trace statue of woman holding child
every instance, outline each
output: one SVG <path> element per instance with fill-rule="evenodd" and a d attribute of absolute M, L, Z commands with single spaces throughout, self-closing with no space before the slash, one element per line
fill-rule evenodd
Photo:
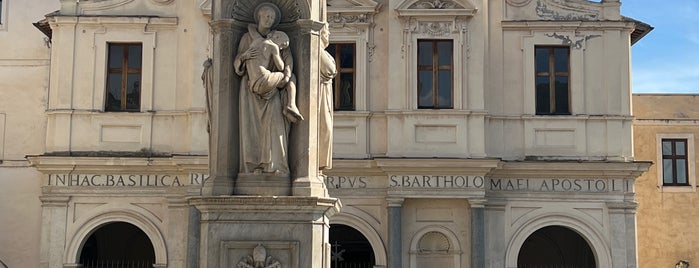
<path fill-rule="evenodd" d="M 256 24 L 249 24 L 247 33 L 242 36 L 234 62 L 235 72 L 242 77 L 240 87 L 240 173 L 247 174 L 261 174 L 277 176 L 289 176 L 288 155 L 288 143 L 290 124 L 303 119 L 296 106 L 296 79 L 292 72 L 293 60 L 289 46 L 289 38 L 284 32 L 275 30 L 282 16 L 277 6 L 271 3 L 261 3 L 255 10 L 254 14 Z"/>

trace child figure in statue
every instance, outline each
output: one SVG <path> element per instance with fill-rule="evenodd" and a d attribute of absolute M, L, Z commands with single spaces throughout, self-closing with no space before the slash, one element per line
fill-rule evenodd
<path fill-rule="evenodd" d="M 286 102 L 286 106 L 283 110 L 283 114 L 290 122 L 294 123 L 303 119 L 295 103 L 296 95 L 296 89 L 293 83 L 289 84 L 291 77 L 291 66 L 285 64 L 280 54 L 281 50 L 288 48 L 289 44 L 289 38 L 283 31 L 272 31 L 267 38 L 260 35 L 256 36 L 250 45 L 249 49 L 236 59 L 236 61 L 245 60 L 245 67 L 249 76 L 248 85 L 253 92 L 263 98 L 269 98 L 274 89 L 282 90 L 286 87 L 288 96 Z M 270 71 L 272 70 L 283 70 L 281 71 Z M 240 65 L 236 62 L 236 66 Z"/>

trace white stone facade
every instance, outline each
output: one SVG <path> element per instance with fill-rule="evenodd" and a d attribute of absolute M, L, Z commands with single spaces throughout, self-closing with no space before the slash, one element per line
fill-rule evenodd
<path fill-rule="evenodd" d="M 354 43 L 354 111 L 335 111 L 334 163 L 325 183 L 331 196 L 340 198 L 344 207 L 329 222 L 349 226 L 363 234 L 371 245 L 376 267 L 518 267 L 518 255 L 527 238 L 542 227 L 562 226 L 579 234 L 593 251 L 596 267 L 637 267 L 634 180 L 649 167 L 647 162 L 633 162 L 630 74 L 630 45 L 649 30 L 641 23 L 619 15 L 620 1 L 505 0 L 499 1 L 443 0 L 329 0 L 316 3 L 326 7 L 332 43 Z M 97 229 L 111 222 L 127 222 L 141 229 L 154 245 L 155 267 L 199 267 L 200 214 L 187 200 L 202 195 L 201 187 L 208 177 L 208 140 L 205 90 L 201 78 L 204 60 L 213 56 L 213 36 L 209 21 L 216 9 L 211 0 L 182 1 L 178 0 L 3 0 L 0 27 L 0 71 L 0 213 L 12 216 L 0 218 L 0 261 L 11 267 L 78 267 L 85 240 Z M 142 45 L 140 97 L 138 112 L 105 112 L 109 44 L 135 42 Z M 569 48 L 569 113 L 565 115 L 537 115 L 535 55 L 536 46 Z M 419 109 L 418 82 L 419 42 L 423 40 L 451 41 L 451 107 L 447 109 Z M 29 24 L 45 18 L 52 31 L 50 40 Z"/>

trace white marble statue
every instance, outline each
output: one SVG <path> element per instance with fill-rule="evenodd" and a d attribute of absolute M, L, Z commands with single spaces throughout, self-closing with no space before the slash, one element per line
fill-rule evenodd
<path fill-rule="evenodd" d="M 329 169 L 332 167 L 332 152 L 333 130 L 333 104 L 334 100 L 333 95 L 333 79 L 336 75 L 336 64 L 332 55 L 323 49 L 320 59 L 320 73 L 321 83 L 318 96 L 319 100 L 319 113 L 318 117 L 319 127 L 318 136 L 319 141 L 318 150 L 318 166 L 320 170 Z M 325 49 L 329 44 L 329 32 L 327 23 L 320 32 L 321 47 Z"/>
<path fill-rule="evenodd" d="M 267 174 L 273 174 L 277 176 L 289 176 L 288 157 L 288 137 L 290 124 L 303 119 L 296 106 L 295 77 L 292 72 L 293 60 L 288 44 L 288 36 L 282 32 L 275 29 L 279 22 L 281 14 L 277 6 L 271 3 L 261 3 L 254 12 L 256 24 L 248 25 L 248 32 L 242 36 L 234 62 L 235 72 L 242 77 L 240 87 L 240 147 L 241 155 L 240 173 Z"/>

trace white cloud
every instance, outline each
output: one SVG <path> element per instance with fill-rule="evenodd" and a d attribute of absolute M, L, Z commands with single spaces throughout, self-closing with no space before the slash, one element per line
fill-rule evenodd
<path fill-rule="evenodd" d="M 633 90 L 634 93 L 699 93 L 699 84 L 696 82 L 699 81 L 699 64 L 694 64 L 693 66 L 677 65 L 670 68 L 664 68 L 660 66 L 653 67 L 652 69 L 644 68 L 634 69 L 632 74 Z"/>

